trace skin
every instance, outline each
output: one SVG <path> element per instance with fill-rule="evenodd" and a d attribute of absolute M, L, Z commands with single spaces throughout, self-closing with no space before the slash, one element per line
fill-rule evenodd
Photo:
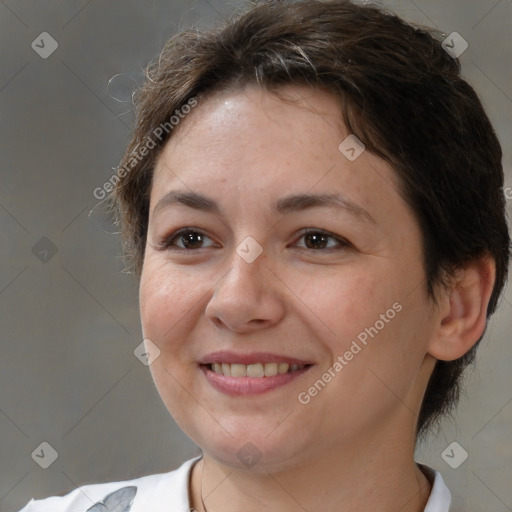
<path fill-rule="evenodd" d="M 191 507 L 218 512 L 269 510 L 292 511 L 314 510 L 333 511 L 422 511 L 430 493 L 430 483 L 414 462 L 415 426 L 424 391 L 437 358 L 454 359 L 466 352 L 484 330 L 486 306 L 494 279 L 493 261 L 483 261 L 461 272 L 453 288 L 441 294 L 436 307 L 426 293 L 419 224 L 399 193 L 396 175 L 388 163 L 366 151 L 350 162 L 337 147 L 349 135 L 334 97 L 324 90 L 297 86 L 280 88 L 280 95 L 298 101 L 288 103 L 254 85 L 209 96 L 180 123 L 157 160 L 151 192 L 148 237 L 140 285 L 140 303 L 143 334 L 159 348 L 161 354 L 151 365 L 152 376 L 164 403 L 180 427 L 203 451 L 204 456 L 193 468 L 190 491 Z M 198 360 L 216 350 L 273 352 L 313 362 L 309 371 L 284 386 L 261 395 L 231 397 L 214 389 L 199 370 Z M 339 192 L 373 216 L 374 223 L 330 205 L 282 214 L 273 213 L 271 207 L 277 199 L 290 194 Z M 375 324 L 397 302 L 402 309 L 306 406 L 297 399 L 343 355 L 361 332 Z M 217 201 L 221 213 L 203 212 L 177 202 L 154 213 L 155 204 L 170 190 L 193 191 Z M 178 236 L 171 247 L 163 248 L 162 243 L 184 226 L 204 234 L 195 247 L 187 250 Z M 253 263 L 247 263 L 235 250 L 250 235 L 264 251 Z M 236 453 L 250 441 L 262 457 L 253 467 L 245 466 Z M 323 239 L 327 247 L 303 234 L 304 227 L 328 232 L 349 243 L 342 244 L 335 238 Z"/>

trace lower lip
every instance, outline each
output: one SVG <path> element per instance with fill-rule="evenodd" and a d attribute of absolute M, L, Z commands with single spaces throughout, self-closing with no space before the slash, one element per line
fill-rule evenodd
<path fill-rule="evenodd" d="M 208 381 L 215 389 L 226 394 L 234 396 L 259 394 L 264 393 L 285 385 L 299 377 L 309 370 L 312 366 L 307 366 L 299 370 L 269 377 L 254 378 L 248 377 L 230 377 L 218 374 L 209 369 L 206 365 L 201 365 L 200 368 Z"/>

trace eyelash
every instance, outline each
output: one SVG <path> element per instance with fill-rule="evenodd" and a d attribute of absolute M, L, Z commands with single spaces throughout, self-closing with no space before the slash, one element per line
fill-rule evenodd
<path fill-rule="evenodd" d="M 308 228 L 302 232 L 300 236 L 297 240 L 299 240 L 306 236 L 314 234 L 327 237 L 336 241 L 338 245 L 337 247 L 330 247 L 318 249 L 312 249 L 305 247 L 301 247 L 301 249 L 318 252 L 329 252 L 332 250 L 336 250 L 345 249 L 352 246 L 349 242 L 343 238 L 324 230 Z M 188 228 L 183 228 L 173 233 L 158 244 L 160 250 L 166 250 L 179 251 L 192 252 L 198 249 L 189 249 L 173 245 L 173 242 L 183 236 L 189 233 L 197 234 L 212 239 L 198 229 Z M 200 247 L 199 249 L 204 249 L 206 247 Z"/>

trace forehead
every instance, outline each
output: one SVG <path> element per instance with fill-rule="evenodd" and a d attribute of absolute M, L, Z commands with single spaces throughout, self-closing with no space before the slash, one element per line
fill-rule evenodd
<path fill-rule="evenodd" d="M 326 90 L 299 85 L 280 87 L 278 96 L 256 86 L 213 94 L 203 99 L 195 109 L 183 119 L 168 141 L 156 163 L 151 198 L 152 205 L 170 188 L 189 189 L 194 192 L 217 194 L 219 198 L 237 198 L 244 191 L 250 191 L 262 198 L 291 193 L 302 193 L 314 189 L 318 192 L 349 191 L 351 198 L 370 204 L 374 201 L 371 191 L 376 188 L 382 193 L 383 184 L 390 189 L 387 193 L 392 195 L 397 186 L 395 174 L 388 164 L 374 155 L 364 152 L 356 161 L 350 161 L 340 152 L 339 145 L 350 135 L 343 121 L 338 99 Z"/>
<path fill-rule="evenodd" d="M 303 151 L 308 151 L 309 144 L 303 143 L 315 140 L 316 152 L 325 150 L 325 145 L 335 143 L 346 129 L 341 119 L 341 113 L 335 97 L 326 91 L 297 85 L 282 87 L 278 96 L 259 87 L 251 85 L 244 88 L 214 93 L 200 100 L 199 104 L 180 124 L 166 145 L 167 154 L 173 152 L 173 159 L 182 159 L 207 152 L 218 157 L 220 153 L 234 157 L 242 158 L 255 150 L 268 149 L 260 157 L 270 154 L 275 158 L 292 148 L 302 147 Z M 318 143 L 325 139 L 326 131 L 330 131 L 334 140 L 327 139 L 319 148 Z"/>

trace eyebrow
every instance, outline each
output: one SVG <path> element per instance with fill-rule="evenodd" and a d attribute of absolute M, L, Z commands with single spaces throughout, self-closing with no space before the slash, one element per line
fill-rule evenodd
<path fill-rule="evenodd" d="M 345 211 L 360 219 L 371 223 L 376 224 L 374 217 L 366 210 L 362 207 L 340 194 L 317 194 L 305 193 L 285 196 L 276 201 L 272 209 L 274 213 L 285 214 L 300 211 L 316 207 L 334 207 Z M 197 210 L 212 213 L 221 216 L 222 213 L 218 204 L 213 200 L 203 195 L 194 192 L 182 191 L 170 191 L 161 198 L 153 209 L 153 216 L 162 210 L 174 204 L 181 204 Z"/>

